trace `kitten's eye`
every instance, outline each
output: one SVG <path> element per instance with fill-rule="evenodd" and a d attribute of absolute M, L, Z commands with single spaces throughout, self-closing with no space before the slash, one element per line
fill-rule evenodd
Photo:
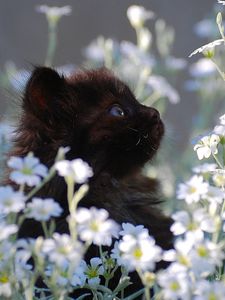
<path fill-rule="evenodd" d="M 125 116 L 125 113 L 123 109 L 118 105 L 115 105 L 111 107 L 108 112 L 109 112 L 110 115 L 118 117 L 122 117 Z"/>

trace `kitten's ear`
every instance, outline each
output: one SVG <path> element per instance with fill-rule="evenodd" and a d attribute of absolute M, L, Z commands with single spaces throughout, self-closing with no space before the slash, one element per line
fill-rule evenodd
<path fill-rule="evenodd" d="M 59 75 L 56 71 L 50 68 L 44 67 L 37 67 L 33 72 L 27 84 L 23 101 L 23 107 L 25 111 L 33 112 L 37 117 L 51 114 L 57 109 L 58 103 L 63 94 L 66 86 L 64 78 Z"/>

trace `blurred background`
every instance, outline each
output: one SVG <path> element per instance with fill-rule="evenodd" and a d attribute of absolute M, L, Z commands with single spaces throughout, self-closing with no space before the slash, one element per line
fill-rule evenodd
<path fill-rule="evenodd" d="M 57 68 L 61 72 L 69 74 L 75 69 L 81 67 L 97 67 L 104 65 L 114 70 L 116 74 L 129 83 L 141 102 L 155 106 L 159 109 L 165 121 L 167 129 L 166 145 L 161 159 L 163 167 L 161 171 L 164 175 L 166 193 L 170 196 L 174 193 L 174 174 L 180 180 L 190 171 L 194 157 L 191 141 L 196 135 L 210 128 L 224 111 L 223 97 L 224 93 L 223 83 L 216 72 L 215 67 L 201 55 L 197 55 L 190 58 L 187 56 L 195 49 L 215 39 L 220 37 L 215 20 L 216 12 L 224 10 L 222 6 L 217 4 L 217 0 L 158 0 L 135 1 L 127 0 L 84 0 L 80 1 L 72 0 L 63 1 L 55 0 L 19 0 L 0 1 L 0 120 L 2 127 L 2 132 L 7 129 L 5 125 L 9 120 L 14 121 L 18 113 L 17 100 L 33 66 L 47 64 Z M 39 5 L 57 6 L 59 7 L 69 5 L 72 10 L 70 14 L 61 18 L 54 27 L 54 34 L 57 34 L 57 41 L 50 62 L 46 63 L 46 57 L 49 47 L 51 25 L 44 8 L 37 10 Z M 127 17 L 127 8 L 134 4 L 143 6 L 147 11 L 155 12 L 144 23 L 140 32 L 132 25 Z M 159 171 L 151 170 L 152 176 L 157 176 Z M 171 178 L 169 187 L 166 182 L 167 178 Z"/>

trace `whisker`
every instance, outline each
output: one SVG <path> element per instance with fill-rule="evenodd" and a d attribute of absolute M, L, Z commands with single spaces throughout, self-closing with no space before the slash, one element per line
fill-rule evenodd
<path fill-rule="evenodd" d="M 126 127 L 129 129 L 136 132 L 140 132 L 138 130 L 131 127 Z"/>
<path fill-rule="evenodd" d="M 141 139 L 141 137 L 139 137 L 139 139 L 135 146 L 136 146 L 140 143 Z"/>

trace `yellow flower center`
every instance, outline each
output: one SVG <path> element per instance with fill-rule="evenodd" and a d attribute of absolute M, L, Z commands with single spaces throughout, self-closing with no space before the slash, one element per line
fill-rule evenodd
<path fill-rule="evenodd" d="M 178 262 L 183 265 L 188 266 L 189 266 L 189 261 L 185 256 L 181 255 L 179 255 L 178 258 Z"/>
<path fill-rule="evenodd" d="M 94 232 L 98 232 L 99 230 L 99 225 L 96 221 L 92 221 L 94 222 L 91 222 L 90 227 Z"/>
<path fill-rule="evenodd" d="M 197 190 L 197 188 L 196 187 L 190 186 L 189 188 L 189 192 L 190 194 L 194 194 Z"/>
<path fill-rule="evenodd" d="M 9 280 L 8 276 L 4 275 L 0 275 L 0 283 L 4 283 L 3 284 L 8 282 Z"/>
<path fill-rule="evenodd" d="M 212 291 L 209 295 L 208 300 L 217 300 L 217 297 L 216 296 Z"/>
<path fill-rule="evenodd" d="M 133 253 L 133 255 L 136 259 L 140 259 L 142 257 L 143 253 L 140 248 L 136 248 Z"/>
<path fill-rule="evenodd" d="M 86 271 L 86 275 L 87 275 L 89 279 L 92 278 L 98 277 L 98 273 L 96 268 L 90 268 Z"/>
<path fill-rule="evenodd" d="M 21 170 L 23 174 L 28 175 L 32 175 L 32 170 L 29 168 L 24 167 L 22 170 Z"/>
<path fill-rule="evenodd" d="M 172 291 L 176 291 L 180 289 L 180 284 L 179 286 L 178 282 L 173 282 L 170 284 L 170 288 Z"/>
<path fill-rule="evenodd" d="M 196 223 L 192 222 L 193 223 L 189 223 L 187 227 L 188 231 L 193 231 L 197 229 L 198 227 Z"/>
<path fill-rule="evenodd" d="M 208 256 L 208 252 L 206 248 L 202 245 L 200 245 L 197 249 L 197 253 L 198 253 L 200 257 L 207 257 Z"/>

